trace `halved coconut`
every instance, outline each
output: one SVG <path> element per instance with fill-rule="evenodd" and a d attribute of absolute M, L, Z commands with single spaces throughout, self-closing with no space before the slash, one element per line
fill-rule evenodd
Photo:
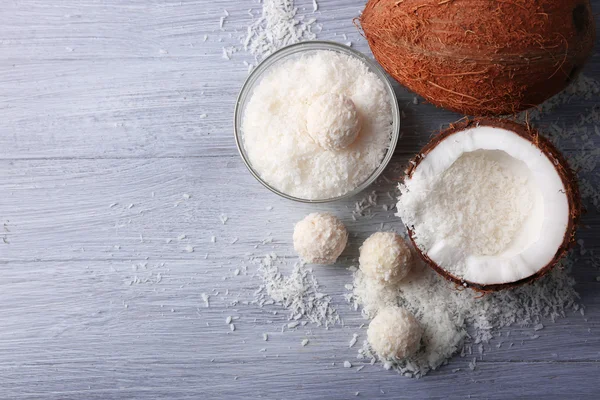
<path fill-rule="evenodd" d="M 398 213 L 409 230 L 410 237 L 422 258 L 438 273 L 463 286 L 485 291 L 494 291 L 531 281 L 546 274 L 567 251 L 574 240 L 574 235 L 581 208 L 578 188 L 575 177 L 564 158 L 552 144 L 531 127 L 504 119 L 476 119 L 459 122 L 437 135 L 411 163 L 404 181 L 400 186 Z"/>

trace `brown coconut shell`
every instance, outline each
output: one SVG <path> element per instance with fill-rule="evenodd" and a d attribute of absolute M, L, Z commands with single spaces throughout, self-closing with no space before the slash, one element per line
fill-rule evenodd
<path fill-rule="evenodd" d="M 595 24 L 589 0 L 369 0 L 359 20 L 364 34 L 376 59 L 394 79 L 435 105 L 467 115 L 486 116 L 513 114 L 537 105 L 564 89 L 577 75 L 592 52 L 595 38 Z"/>
<path fill-rule="evenodd" d="M 465 119 L 453 124 L 447 129 L 442 131 L 433 138 L 409 164 L 410 165 L 406 171 L 406 177 L 410 178 L 424 158 L 441 142 L 447 139 L 456 133 L 478 126 L 490 126 L 504 129 L 515 133 L 529 141 L 541 150 L 553 163 L 565 187 L 568 200 L 570 217 L 569 222 L 565 231 L 563 241 L 550 262 L 536 273 L 528 277 L 518 281 L 500 284 L 485 285 L 461 279 L 438 265 L 419 249 L 414 239 L 414 232 L 411 226 L 407 226 L 409 237 L 420 257 L 433 269 L 442 276 L 458 285 L 471 288 L 483 292 L 492 292 L 510 288 L 532 282 L 546 275 L 570 249 L 575 244 L 575 235 L 582 209 L 582 204 L 576 176 L 565 158 L 555 146 L 535 129 L 530 126 L 506 119 L 490 118 Z"/>

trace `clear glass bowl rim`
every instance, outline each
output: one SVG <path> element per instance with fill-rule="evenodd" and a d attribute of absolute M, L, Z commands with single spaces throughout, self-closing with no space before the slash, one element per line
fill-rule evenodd
<path fill-rule="evenodd" d="M 400 126 L 400 113 L 396 95 L 388 77 L 382 67 L 360 52 L 348 46 L 328 41 L 306 41 L 287 46 L 273 53 L 260 63 L 250 74 L 242 86 L 235 105 L 234 116 L 234 133 L 238 151 L 245 165 L 252 175 L 264 186 L 272 192 L 282 197 L 293 201 L 305 203 L 323 203 L 332 202 L 352 197 L 368 188 L 381 174 L 387 166 L 393 155 L 399 138 Z M 375 73 L 385 85 L 392 104 L 392 117 L 393 121 L 390 145 L 385 156 L 378 168 L 359 186 L 343 195 L 331 198 L 314 200 L 295 197 L 282 192 L 273 187 L 269 183 L 262 179 L 252 166 L 246 154 L 244 147 L 241 128 L 244 108 L 254 86 L 268 69 L 281 60 L 295 54 L 319 50 L 333 50 L 356 57 L 368 66 L 371 72 Z"/>

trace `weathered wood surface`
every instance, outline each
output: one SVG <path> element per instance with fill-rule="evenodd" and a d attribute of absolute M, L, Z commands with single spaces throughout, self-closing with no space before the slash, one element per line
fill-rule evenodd
<path fill-rule="evenodd" d="M 297 204 L 280 199 L 259 185 L 246 171 L 237 153 L 232 135 L 233 104 L 247 73 L 242 61 L 252 59 L 241 51 L 228 60 L 222 58 L 222 46 L 236 46 L 250 20 L 247 9 L 260 7 L 252 1 L 29 1 L 7 1 L 0 15 L 0 88 L 0 247 L 0 399 L 213 398 L 353 398 L 358 391 L 363 398 L 598 398 L 600 363 L 600 270 L 582 263 L 574 272 L 586 311 L 546 325 L 537 340 L 530 340 L 531 328 L 511 328 L 512 349 L 492 343 L 474 372 L 467 367 L 470 359 L 455 357 L 450 364 L 420 380 L 411 380 L 369 365 L 360 372 L 342 367 L 344 360 L 355 361 L 356 349 L 347 346 L 354 332 L 365 338 L 364 321 L 342 298 L 351 277 L 344 264 L 314 270 L 325 291 L 331 294 L 345 324 L 327 330 L 309 325 L 296 331 L 280 331 L 287 318 L 285 310 L 232 303 L 249 301 L 259 282 L 247 257 L 272 252 L 292 259 L 291 235 L 294 222 L 310 211 L 325 210 L 339 214 L 353 234 L 344 259 L 355 258 L 359 243 L 376 229 L 397 227 L 398 220 L 381 206 L 394 204 L 386 195 L 394 186 L 382 180 L 372 187 L 381 198 L 372 218 L 352 219 L 351 209 L 360 197 L 322 206 Z M 424 104 L 412 105 L 413 95 L 397 87 L 403 112 L 402 139 L 386 176 L 394 179 L 400 166 L 425 143 L 433 130 L 460 117 Z M 321 0 L 317 18 L 324 28 L 318 37 L 352 43 L 358 50 L 369 51 L 351 21 L 363 7 L 360 1 Z M 555 111 L 541 126 L 558 119 L 568 127 L 598 99 L 577 100 Z M 589 227 L 581 232 L 587 248 L 599 251 L 599 214 L 592 208 L 583 220 Z M 585 73 L 600 79 L 600 62 L 595 55 Z M 233 333 L 225 323 L 227 316 L 240 317 Z M 222 32 L 218 23 L 226 8 L 230 14 Z M 201 293 L 211 294 L 211 307 L 206 309 Z M 312 2 L 299 2 L 308 9 L 312 11 Z M 305 348 L 300 343 L 305 337 L 311 341 Z M 263 341 L 262 332 L 269 333 L 269 342 Z"/>

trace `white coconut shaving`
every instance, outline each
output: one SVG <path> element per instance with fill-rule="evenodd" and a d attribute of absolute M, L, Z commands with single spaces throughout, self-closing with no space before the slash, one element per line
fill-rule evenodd
<path fill-rule="evenodd" d="M 312 200 L 333 198 L 344 195 L 366 181 L 379 166 L 389 146 L 392 132 L 392 105 L 384 82 L 373 73 L 365 63 L 355 57 L 337 52 L 320 50 L 297 56 L 274 65 L 254 88 L 243 113 L 242 132 L 244 147 L 251 165 L 262 179 L 278 190 L 292 196 Z M 334 152 L 324 149 L 311 138 L 307 131 L 307 111 L 311 104 L 326 93 L 335 93 L 350 98 L 361 116 L 362 127 L 357 139 L 346 148 Z"/>
<path fill-rule="evenodd" d="M 395 361 L 381 360 L 389 368 L 393 368 L 404 374 L 412 376 L 422 376 L 444 364 L 448 359 L 468 345 L 488 342 L 498 330 L 516 323 L 523 326 L 539 324 L 543 318 L 555 319 L 564 316 L 568 310 L 579 310 L 578 295 L 573 287 L 576 281 L 567 274 L 573 261 L 568 259 L 563 262 L 562 268 L 557 268 L 545 277 L 531 285 L 486 295 L 482 297 L 476 292 L 469 290 L 458 290 L 455 284 L 449 282 L 422 264 L 417 265 L 411 275 L 396 287 L 381 284 L 376 281 L 366 278 L 360 270 L 354 273 L 353 292 L 347 296 L 355 308 L 362 307 L 363 317 L 373 318 L 380 309 L 397 306 L 403 307 L 413 313 L 423 328 L 422 347 L 420 351 L 408 359 Z M 377 360 L 375 353 L 366 342 L 359 354 L 359 358 Z"/>
<path fill-rule="evenodd" d="M 428 250 L 436 242 L 445 240 L 448 245 L 472 255 L 496 255 L 507 247 L 530 213 L 533 202 L 533 196 L 529 189 L 528 176 L 518 175 L 488 156 L 489 152 L 470 152 L 463 155 L 456 161 L 440 176 L 434 176 L 429 179 L 413 179 L 400 186 L 401 195 L 399 199 L 398 210 L 406 226 L 414 226 L 414 235 L 420 248 Z"/>
<path fill-rule="evenodd" d="M 246 35 L 241 40 L 244 50 L 249 52 L 254 55 L 257 61 L 259 61 L 281 48 L 301 41 L 312 40 L 316 39 L 316 34 L 312 31 L 316 26 L 316 19 L 313 18 L 307 19 L 303 16 L 298 14 L 298 10 L 295 6 L 293 0 L 263 0 L 261 15 L 257 18 L 248 26 Z"/>
<path fill-rule="evenodd" d="M 258 260 L 258 274 L 263 283 L 255 293 L 255 303 L 262 307 L 270 299 L 277 304 L 286 308 L 289 312 L 288 320 L 295 320 L 295 327 L 300 324 L 297 320 L 304 318 L 317 325 L 327 327 L 340 322 L 340 318 L 336 310 L 333 306 L 331 297 L 320 291 L 318 282 L 310 269 L 300 262 L 295 263 L 289 275 L 285 276 L 281 273 L 278 265 L 285 267 L 284 260 L 280 259 L 276 254 L 272 253 Z"/>
<path fill-rule="evenodd" d="M 552 262 L 563 241 L 569 226 L 569 201 L 566 187 L 551 157 L 512 130 L 482 124 L 458 131 L 440 141 L 425 155 L 401 187 L 397 214 L 412 231 L 412 236 L 419 249 L 438 265 L 459 279 L 486 285 L 513 282 L 530 277 Z"/>

